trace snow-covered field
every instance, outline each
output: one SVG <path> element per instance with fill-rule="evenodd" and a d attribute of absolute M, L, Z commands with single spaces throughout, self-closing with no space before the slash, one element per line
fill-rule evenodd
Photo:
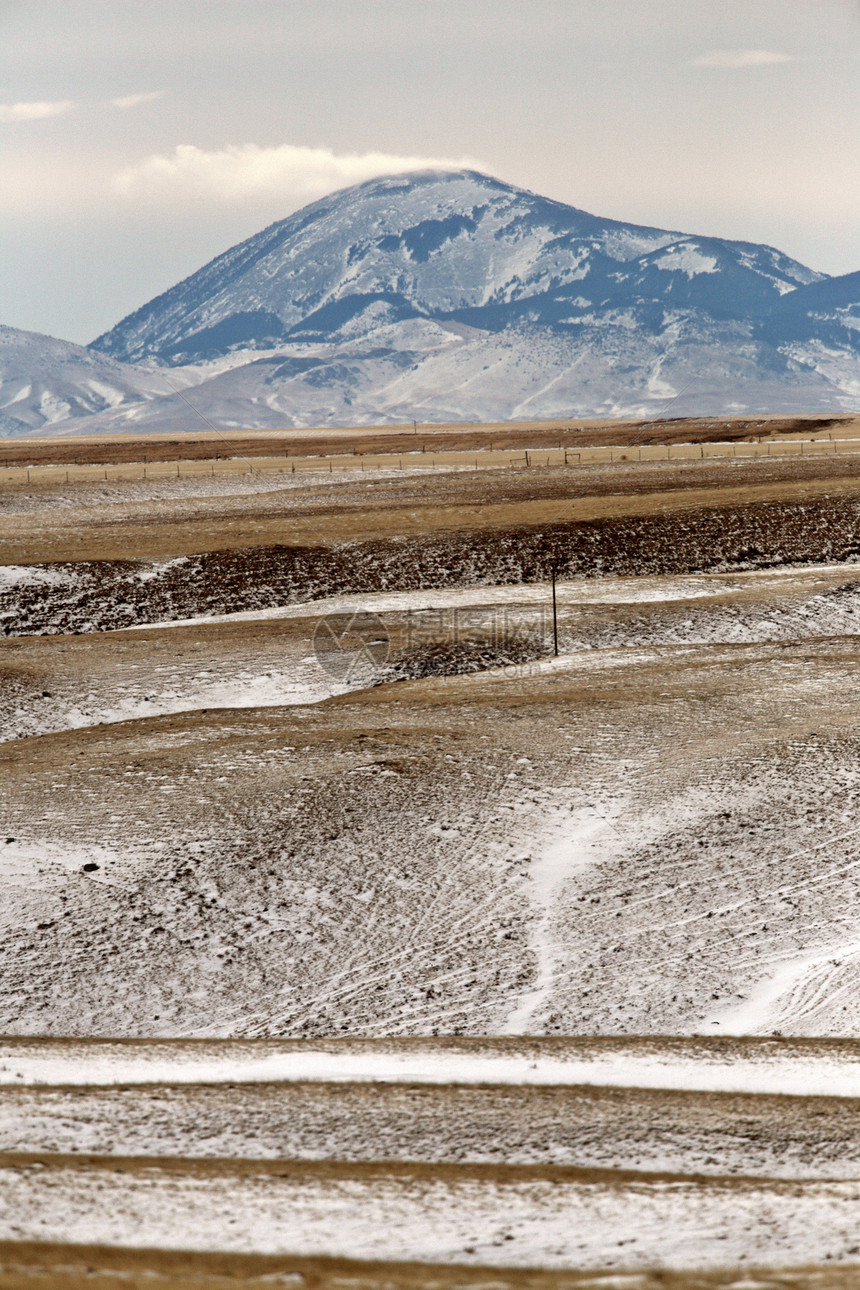
<path fill-rule="evenodd" d="M 0 1240 L 193 1250 L 563 1269 L 718 1268 L 855 1261 L 860 1192 L 857 1148 L 859 1051 L 856 1043 L 458 1040 L 347 1042 L 316 1044 L 7 1042 L 0 1050 L 0 1071 L 6 1086 L 0 1101 Z"/>
<path fill-rule="evenodd" d="M 485 1085 L 554 1087 L 581 1086 L 860 1099 L 860 1046 L 848 1040 L 824 1045 L 813 1041 L 720 1042 L 689 1040 L 559 1040 L 549 1043 L 499 1038 L 464 1041 L 381 1040 L 314 1043 L 306 1041 L 148 1042 L 13 1040 L 0 1043 L 0 1086 L 125 1086 L 157 1084 L 234 1085 L 261 1083 Z"/>
<path fill-rule="evenodd" d="M 0 1234 L 9 1239 L 244 1252 L 310 1254 L 382 1260 L 626 1271 L 644 1267 L 702 1268 L 854 1260 L 858 1253 L 857 1223 L 860 1184 L 853 1182 L 794 1183 L 595 1180 L 435 1177 L 428 1167 L 399 1174 L 390 1167 L 352 1178 L 347 1171 L 322 1171 L 322 1177 L 281 1164 L 274 1175 L 252 1167 L 234 1176 L 148 1165 L 136 1172 L 108 1167 L 53 1166 L 49 1172 L 36 1163 L 1 1170 Z"/>
<path fill-rule="evenodd" d="M 5 1027 L 20 1033 L 232 1034 L 426 1033 L 451 1027 L 470 1033 L 783 1033 L 852 1035 L 857 1025 L 856 767 L 853 716 L 857 699 L 856 643 L 844 637 L 836 644 L 692 646 L 610 651 L 602 660 L 575 654 L 508 669 L 361 689 L 318 704 L 177 714 L 6 743 L 8 842 L 1 850 L 9 880 L 5 916 L 11 945 Z"/>
<path fill-rule="evenodd" d="M 347 491 L 311 487 L 155 498 L 88 492 L 86 505 L 50 511 L 44 494 L 9 510 L 11 534 L 57 544 L 63 559 L 8 559 L 0 583 L 17 630 L 0 645 L 0 885 L 0 1240 L 433 1262 L 490 1268 L 577 1269 L 625 1279 L 640 1270 L 860 1263 L 860 873 L 857 795 L 860 788 L 860 568 L 855 559 L 769 563 L 765 546 L 705 570 L 558 579 L 559 658 L 552 657 L 551 587 L 543 576 L 479 583 L 440 561 L 440 586 L 399 582 L 420 537 L 367 593 L 281 596 L 275 578 L 285 548 L 246 546 L 235 574 L 232 524 L 277 524 L 288 502 L 319 518 L 352 498 Z M 128 560 L 69 559 L 76 530 L 137 535 Z M 330 641 L 358 621 L 375 646 L 357 669 L 334 667 Z M 369 517 L 419 505 L 401 478 L 359 497 Z M 98 617 L 118 586 L 126 587 L 133 627 L 100 631 Z M 43 626 L 65 594 L 82 620 L 77 634 Z M 445 485 L 471 523 L 478 483 L 452 478 Z M 236 612 L 218 612 L 211 578 L 219 569 L 230 592 Z M 139 556 L 149 508 L 160 533 L 158 554 Z M 210 552 L 183 548 L 192 526 L 206 533 Z M 806 501 L 789 523 L 822 523 Z M 847 550 L 852 544 L 852 500 L 842 516 Z M 529 648 L 506 662 L 511 639 Z"/>
<path fill-rule="evenodd" d="M 73 651 L 59 642 L 20 639 L 5 651 L 10 666 L 0 696 L 0 738 L 15 738 L 174 713 L 223 708 L 254 708 L 313 703 L 391 678 L 383 660 L 343 677 L 325 670 L 314 653 L 313 633 L 328 616 L 376 615 L 393 639 L 418 640 L 531 631 L 550 648 L 551 590 L 545 582 L 530 585 L 473 587 L 324 597 L 311 603 L 140 624 L 123 633 L 77 638 Z M 787 641 L 860 634 L 860 565 L 820 565 L 700 575 L 585 579 L 557 584 L 561 650 L 584 671 L 654 657 L 652 647 Z M 60 586 L 64 575 L 54 568 L 0 567 L 0 585 Z M 138 576 L 154 579 L 178 561 L 155 564 Z M 215 631 L 220 626 L 232 628 L 229 637 Z M 247 623 L 248 635 L 235 630 Z M 205 627 L 205 638 L 193 633 Z"/>

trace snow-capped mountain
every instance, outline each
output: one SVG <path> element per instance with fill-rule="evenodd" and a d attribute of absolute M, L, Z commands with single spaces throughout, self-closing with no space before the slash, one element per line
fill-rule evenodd
<path fill-rule="evenodd" d="M 603 219 L 471 171 L 429 172 L 374 180 L 319 201 L 230 250 L 99 337 L 92 348 L 129 362 L 153 357 L 173 364 L 209 358 L 241 347 L 269 348 L 287 340 L 333 340 L 355 331 L 358 319 L 367 324 L 399 322 L 416 317 L 462 322 L 486 330 L 499 330 L 521 321 L 575 326 L 592 310 L 643 304 L 701 309 L 718 318 L 760 318 L 781 295 L 822 277 L 768 247 L 706 239 Z"/>
<path fill-rule="evenodd" d="M 50 431 L 56 427 L 70 428 L 66 423 L 94 415 L 100 412 L 148 400 L 170 392 L 177 382 L 154 370 L 128 365 L 89 349 L 38 333 L 0 326 L 0 435 L 16 435 Z"/>
<path fill-rule="evenodd" d="M 829 279 L 767 246 L 690 235 L 603 219 L 472 171 L 430 172 L 377 179 L 325 198 L 229 250 L 98 338 L 83 355 L 125 373 L 129 390 L 100 411 L 85 401 L 66 400 L 75 430 L 193 430 L 204 419 L 219 427 L 244 427 L 661 414 L 671 404 L 673 414 L 852 410 L 860 396 L 860 273 Z"/>

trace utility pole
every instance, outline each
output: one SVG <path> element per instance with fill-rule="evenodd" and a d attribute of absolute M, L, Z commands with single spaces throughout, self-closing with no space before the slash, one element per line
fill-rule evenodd
<path fill-rule="evenodd" d="M 554 645 L 554 654 L 556 658 L 559 654 L 558 643 L 557 616 L 556 585 L 556 567 L 554 561 L 551 566 L 552 582 L 553 629 Z"/>

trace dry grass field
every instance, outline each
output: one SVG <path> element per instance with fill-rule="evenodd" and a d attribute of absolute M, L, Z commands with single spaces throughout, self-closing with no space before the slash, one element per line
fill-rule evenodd
<path fill-rule="evenodd" d="M 229 1290 L 239 1286 L 252 1290 L 286 1287 L 306 1287 L 310 1290 L 487 1290 L 594 1290 L 720 1290 L 824 1290 L 854 1290 L 857 1268 L 831 1266 L 787 1270 L 711 1271 L 680 1273 L 665 1270 L 606 1277 L 587 1273 L 454 1266 L 320 1258 L 211 1255 L 80 1246 L 64 1247 L 17 1242 L 0 1244 L 0 1282 L 6 1290 L 27 1290 L 46 1285 L 55 1290 L 77 1290 L 84 1285 L 96 1290 Z"/>
<path fill-rule="evenodd" d="M 710 419 L 702 418 L 652 422 L 579 420 L 571 421 L 528 421 L 482 424 L 380 426 L 360 429 L 342 428 L 239 431 L 234 432 L 194 431 L 182 436 L 158 435 L 47 436 L 8 440 L 0 446 L 0 466 L 18 466 L 131 463 L 222 460 L 285 455 L 311 457 L 347 453 L 360 456 L 387 453 L 506 450 L 558 447 L 653 445 L 771 440 L 799 437 L 849 438 L 857 436 L 859 417 L 763 416 Z"/>
<path fill-rule="evenodd" d="M 569 429 L 594 443 L 741 443 L 769 435 L 770 456 L 512 464 L 498 450 L 552 448 L 545 426 L 433 428 L 443 447 L 481 453 L 479 468 L 377 469 L 372 457 L 407 432 L 295 432 L 237 439 L 243 454 L 364 453 L 364 468 L 93 479 L 73 475 L 74 461 L 132 467 L 153 452 L 215 466 L 213 442 L 22 442 L 0 483 L 0 880 L 0 1285 L 410 1287 L 839 1288 L 860 1278 L 860 1064 L 854 1040 L 860 1026 L 860 455 L 794 453 L 796 435 L 852 437 L 855 426 L 775 421 Z M 555 572 L 558 619 L 555 656 L 550 577 Z M 69 481 L 39 472 L 50 462 L 70 468 Z"/>

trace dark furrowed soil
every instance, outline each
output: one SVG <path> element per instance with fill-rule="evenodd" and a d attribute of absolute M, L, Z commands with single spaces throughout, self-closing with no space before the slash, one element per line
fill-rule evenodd
<path fill-rule="evenodd" d="M 843 562 L 860 556 L 860 500 L 825 496 L 802 502 L 759 502 L 750 504 L 492 530 L 440 532 L 331 546 L 268 546 L 198 554 L 156 564 L 127 561 L 98 561 L 34 566 L 33 577 L 0 594 L 0 619 L 5 636 L 101 631 L 154 622 L 312 602 L 332 595 L 542 582 L 549 579 L 553 565 L 559 578 L 617 575 L 677 574 L 722 569 L 754 569 L 796 562 Z"/>

